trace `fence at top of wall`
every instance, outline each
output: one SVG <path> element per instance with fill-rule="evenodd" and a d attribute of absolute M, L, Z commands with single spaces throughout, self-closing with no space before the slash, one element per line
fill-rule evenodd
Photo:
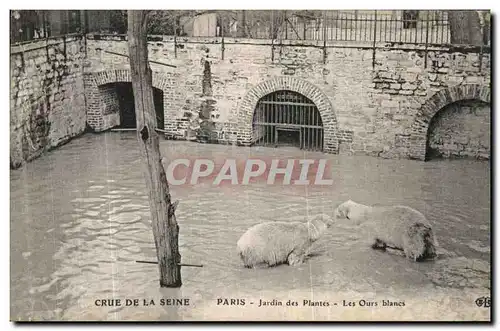
<path fill-rule="evenodd" d="M 458 27 L 455 33 L 449 11 L 435 10 L 338 10 L 325 11 L 303 10 L 227 10 L 223 11 L 209 10 L 180 10 L 174 11 L 156 10 L 150 12 L 148 31 L 150 35 L 160 35 L 200 37 L 225 37 L 240 38 L 282 40 L 377 42 L 434 45 L 473 44 L 481 46 L 490 46 L 490 11 L 461 11 L 473 15 L 467 18 L 473 21 Z M 125 34 L 127 29 L 127 12 L 116 10 L 44 10 L 12 10 L 10 15 L 11 33 L 11 43 L 15 43 L 73 33 L 100 33 Z M 481 38 L 475 38 L 475 42 L 462 42 L 452 35 L 464 34 L 466 29 L 480 29 Z"/>

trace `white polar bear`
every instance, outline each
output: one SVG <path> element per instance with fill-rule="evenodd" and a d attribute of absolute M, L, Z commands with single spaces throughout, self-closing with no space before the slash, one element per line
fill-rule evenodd
<path fill-rule="evenodd" d="M 385 250 L 387 248 L 398 249 L 404 251 L 406 257 L 415 261 L 422 261 L 426 259 L 431 259 L 437 256 L 436 250 L 438 245 L 436 240 L 430 223 L 423 214 L 416 210 L 406 206 L 397 205 L 395 206 L 371 206 L 365 205 L 349 200 L 337 206 L 334 217 L 338 219 L 346 218 L 355 222 L 356 225 L 370 223 L 372 232 L 371 236 L 374 241 L 372 248 Z"/>
<path fill-rule="evenodd" d="M 287 263 L 291 266 L 295 266 L 303 263 L 307 251 L 313 243 L 319 239 L 326 229 L 331 223 L 330 219 L 323 221 L 324 217 L 317 217 L 307 222 L 284 222 L 278 221 L 261 223 L 251 227 L 240 238 L 237 243 L 237 250 L 246 268 L 262 267 L 272 267 L 280 264 Z"/>

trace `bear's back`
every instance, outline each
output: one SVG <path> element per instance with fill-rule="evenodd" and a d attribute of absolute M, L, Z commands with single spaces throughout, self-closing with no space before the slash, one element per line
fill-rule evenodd
<path fill-rule="evenodd" d="M 238 242 L 238 247 L 242 248 L 245 246 L 250 245 L 254 247 L 259 247 L 263 248 L 269 246 L 286 246 L 293 245 L 297 241 L 307 237 L 308 234 L 306 224 L 299 222 L 281 222 L 277 221 L 275 222 L 266 222 L 255 225 L 248 229 Z"/>
<path fill-rule="evenodd" d="M 371 210 L 370 216 L 374 216 L 385 217 L 403 219 L 416 222 L 425 222 L 426 218 L 421 212 L 408 206 L 400 205 L 389 206 L 379 205 L 374 205 Z"/>
<path fill-rule="evenodd" d="M 372 224 L 374 232 L 380 237 L 390 238 L 394 240 L 394 244 L 398 245 L 402 244 L 399 240 L 404 232 L 405 233 L 410 225 L 418 223 L 430 225 L 425 216 L 420 212 L 410 207 L 401 205 L 396 205 L 394 206 L 374 206 L 371 211 L 367 216 L 367 222 Z"/>

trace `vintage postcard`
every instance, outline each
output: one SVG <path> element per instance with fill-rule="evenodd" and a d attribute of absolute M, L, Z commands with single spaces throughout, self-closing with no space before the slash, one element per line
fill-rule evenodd
<path fill-rule="evenodd" d="M 455 321 L 491 322 L 491 311 L 491 11 L 484 10 L 13 10 L 10 14 L 10 318 L 12 322 L 53 321 Z"/>

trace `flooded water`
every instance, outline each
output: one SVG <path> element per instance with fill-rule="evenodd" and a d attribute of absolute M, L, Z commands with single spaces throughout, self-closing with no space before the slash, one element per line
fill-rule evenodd
<path fill-rule="evenodd" d="M 261 183 L 217 187 L 210 184 L 171 186 L 172 197 L 181 201 L 176 213 L 180 229 L 180 252 L 184 263 L 204 264 L 202 268 L 183 267 L 181 289 L 159 288 L 157 265 L 135 263 L 135 260 L 156 260 L 145 181 L 135 133 L 106 133 L 98 135 L 86 134 L 11 173 L 11 320 L 18 320 L 381 320 L 490 320 L 490 310 L 474 304 L 478 297 L 490 296 L 490 163 L 468 160 L 422 162 L 407 160 L 387 160 L 369 157 L 305 153 L 296 149 L 248 148 L 161 140 L 161 152 L 167 158 L 194 157 L 304 157 L 328 159 L 333 186 L 284 186 Z M 304 219 L 320 213 L 331 214 L 336 205 L 348 199 L 367 204 L 404 204 L 420 210 L 433 222 L 440 247 L 438 260 L 415 264 L 398 254 L 372 250 L 361 228 L 349 223 L 336 223 L 311 249 L 311 255 L 304 265 L 296 267 L 285 265 L 268 269 L 245 269 L 236 253 L 236 242 L 248 227 L 263 221 L 278 220 L 286 221 Z M 99 299 L 121 299 L 121 306 L 103 307 L 95 304 Z M 161 305 L 171 298 L 189 299 L 189 305 Z M 404 306 L 384 305 L 384 301 L 404 302 Z M 127 299 L 137 299 L 138 306 L 126 306 Z M 275 306 L 259 306 L 260 300 L 271 301 Z"/>

